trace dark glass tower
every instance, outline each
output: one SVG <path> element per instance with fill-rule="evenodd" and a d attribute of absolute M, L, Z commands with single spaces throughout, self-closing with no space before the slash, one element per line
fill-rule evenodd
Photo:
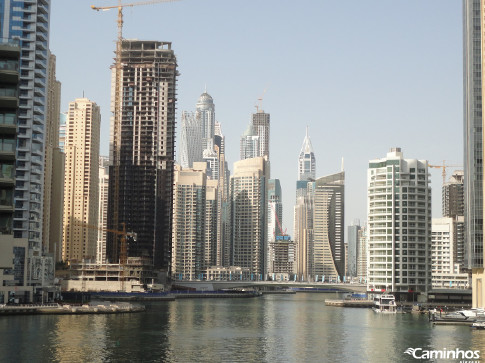
<path fill-rule="evenodd" d="M 482 61 L 481 57 L 482 45 L 481 34 L 483 30 L 481 24 L 480 0 L 464 0 L 463 4 L 464 44 L 464 172 L 465 176 L 464 185 L 465 200 L 466 252 L 466 265 L 470 268 L 483 266 L 483 153 L 482 130 L 483 119 L 482 110 Z"/>
<path fill-rule="evenodd" d="M 120 116 L 118 121 L 113 116 L 111 126 L 108 225 L 109 229 L 122 230 L 124 222 L 127 231 L 136 232 L 136 240 L 128 245 L 127 257 L 142 257 L 151 260 L 155 268 L 160 268 L 169 272 L 170 266 L 174 156 L 175 115 L 177 67 L 176 57 L 169 42 L 129 40 L 123 40 L 121 50 L 121 78 L 119 82 L 120 102 L 111 102 L 118 110 Z M 120 242 L 113 234 L 108 233 L 107 256 L 110 262 L 118 262 L 121 256 Z"/>

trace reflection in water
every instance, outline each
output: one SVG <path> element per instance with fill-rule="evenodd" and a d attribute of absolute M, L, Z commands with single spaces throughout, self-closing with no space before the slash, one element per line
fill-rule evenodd
<path fill-rule="evenodd" d="M 111 315 L 13 316 L 0 317 L 0 356 L 4 362 L 28 361 L 37 362 L 289 362 L 409 362 L 416 361 L 404 352 L 407 348 L 480 350 L 485 358 L 485 331 L 476 331 L 464 326 L 431 326 L 426 317 L 409 314 L 386 315 L 373 313 L 370 309 L 357 309 L 328 307 L 324 305 L 324 298 L 335 298 L 335 294 L 299 293 L 292 295 L 270 295 L 259 298 L 237 299 L 189 299 L 148 304 L 146 313 Z"/>

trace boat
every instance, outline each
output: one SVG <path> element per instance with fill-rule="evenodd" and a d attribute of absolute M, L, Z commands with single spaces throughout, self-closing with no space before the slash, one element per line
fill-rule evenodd
<path fill-rule="evenodd" d="M 374 312 L 379 313 L 389 313 L 393 314 L 397 313 L 397 307 L 396 303 L 395 298 L 393 295 L 389 294 L 382 294 L 374 299 L 374 307 L 372 308 Z"/>
<path fill-rule="evenodd" d="M 478 321 L 474 322 L 471 326 L 472 328 L 481 329 L 485 329 L 485 321 Z"/>

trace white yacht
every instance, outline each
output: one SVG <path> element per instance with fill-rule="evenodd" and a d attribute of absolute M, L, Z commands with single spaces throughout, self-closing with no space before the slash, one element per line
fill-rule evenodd
<path fill-rule="evenodd" d="M 372 308 L 374 312 L 379 313 L 390 313 L 394 314 L 397 313 L 397 307 L 396 303 L 395 298 L 393 295 L 389 294 L 382 294 L 374 299 L 375 304 L 373 308 Z"/>

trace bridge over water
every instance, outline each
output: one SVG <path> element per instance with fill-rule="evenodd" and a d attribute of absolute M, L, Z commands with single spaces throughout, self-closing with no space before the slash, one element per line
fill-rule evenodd
<path fill-rule="evenodd" d="M 330 292 L 348 292 L 365 293 L 367 289 L 365 284 L 337 283 L 307 282 L 298 282 L 288 281 L 284 282 L 278 281 L 173 281 L 171 285 L 194 289 L 197 291 L 214 291 L 226 289 L 241 289 L 248 288 L 262 290 L 289 289 L 294 289 L 298 291 L 310 291 L 308 292 L 326 290 Z"/>

